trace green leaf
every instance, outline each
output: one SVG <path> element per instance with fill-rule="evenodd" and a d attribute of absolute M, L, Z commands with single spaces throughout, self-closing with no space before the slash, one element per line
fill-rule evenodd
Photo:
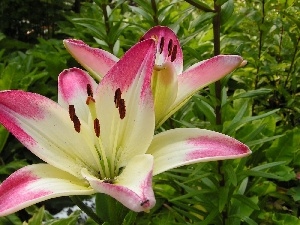
<path fill-rule="evenodd" d="M 234 186 L 238 185 L 237 184 L 237 178 L 236 174 L 232 165 L 228 163 L 229 164 L 226 164 L 223 166 L 224 168 L 226 180 L 226 182 L 227 182 L 231 181 L 229 182 Z"/>
<path fill-rule="evenodd" d="M 128 212 L 123 221 L 122 225 L 130 225 L 134 224 L 135 220 L 136 220 L 137 214 L 136 212 L 131 211 L 129 212 Z"/>
<path fill-rule="evenodd" d="M 0 224 L 3 225 L 20 225 L 22 224 L 22 220 L 21 222 L 20 218 L 17 217 L 16 214 L 11 214 L 9 215 L 4 217 L 0 217 Z"/>
<path fill-rule="evenodd" d="M 42 223 L 45 211 L 45 210 L 43 205 L 35 214 L 34 212 L 34 215 L 29 219 L 28 224 L 29 225 L 41 225 Z"/>
<path fill-rule="evenodd" d="M 28 164 L 25 159 L 21 160 L 12 161 L 4 165 L 1 165 L 0 170 L 0 174 L 7 175 L 8 175 L 21 168 L 27 165 Z"/>
<path fill-rule="evenodd" d="M 283 161 L 279 161 L 281 162 L 274 162 L 263 164 L 262 165 L 251 168 L 251 170 L 256 171 L 258 171 L 268 169 L 276 166 L 285 164 L 287 162 Z"/>
<path fill-rule="evenodd" d="M 243 142 L 250 147 L 255 145 L 259 145 L 270 141 L 275 140 L 285 135 L 283 134 L 281 135 L 277 135 L 272 137 L 268 137 L 252 141 L 247 142 Z"/>
<path fill-rule="evenodd" d="M 240 117 L 236 117 L 235 121 L 236 121 L 235 123 L 231 123 L 230 126 L 225 128 L 226 132 L 224 131 L 222 132 L 229 135 L 231 134 L 237 129 L 244 124 L 247 123 L 267 117 L 279 111 L 279 109 L 275 109 L 275 110 L 270 111 L 266 113 L 261 114 L 256 116 L 247 117 L 242 119 L 238 121 L 236 119 Z"/>
<path fill-rule="evenodd" d="M 261 89 L 251 90 L 250 90 L 246 92 L 239 94 L 236 95 L 231 98 L 227 101 L 231 101 L 235 99 L 242 98 L 246 98 L 257 97 L 263 95 L 265 95 L 271 92 L 272 90 L 273 89 L 263 88 L 259 88 Z"/>
<path fill-rule="evenodd" d="M 300 201 L 300 187 L 293 187 L 295 188 L 291 188 L 288 192 L 288 194 L 292 196 L 295 202 L 296 201 Z"/>
<path fill-rule="evenodd" d="M 119 224 L 124 220 L 126 216 L 129 211 L 129 209 L 124 206 L 119 202 L 113 198 L 108 195 L 100 193 L 96 193 L 96 214 L 104 221 L 109 223 L 110 224 Z"/>
<path fill-rule="evenodd" d="M 219 212 L 221 213 L 224 209 L 225 205 L 227 204 L 228 200 L 229 187 L 227 186 L 223 186 L 225 187 L 220 187 L 219 192 Z"/>
<path fill-rule="evenodd" d="M 273 173 L 269 173 L 260 171 L 246 170 L 248 171 L 244 171 L 240 173 L 247 176 L 261 177 L 273 179 L 282 180 L 282 177 L 274 174 Z"/>
<path fill-rule="evenodd" d="M 239 201 L 245 205 L 246 205 L 251 208 L 255 210 L 259 210 L 260 209 L 258 205 L 255 203 L 249 198 L 243 195 L 237 194 L 235 194 L 231 197 L 237 199 Z"/>
<path fill-rule="evenodd" d="M 294 129 L 286 132 L 285 135 L 274 141 L 271 147 L 267 149 L 266 154 L 267 157 L 269 161 L 284 161 L 287 163 L 291 162 L 296 153 L 300 151 L 300 129 L 296 128 Z"/>
<path fill-rule="evenodd" d="M 274 213 L 272 217 L 272 219 L 275 225 L 300 225 L 300 219 L 295 216 L 288 214 L 278 213 Z"/>
<path fill-rule="evenodd" d="M 228 0 L 227 2 L 222 5 L 221 16 L 222 25 L 223 24 L 225 24 L 229 19 L 232 15 L 234 10 L 234 1 L 232 0 Z M 222 1 L 224 0 L 220 0 Z"/>

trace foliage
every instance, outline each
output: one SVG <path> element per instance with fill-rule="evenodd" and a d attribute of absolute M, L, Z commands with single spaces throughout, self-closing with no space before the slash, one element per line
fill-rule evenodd
<path fill-rule="evenodd" d="M 56 86 L 58 73 L 64 69 L 73 66 L 79 66 L 64 49 L 60 37 L 70 37 L 80 39 L 95 47 L 102 48 L 120 57 L 149 28 L 158 24 L 171 27 L 177 34 L 183 47 L 185 68 L 199 61 L 212 57 L 218 48 L 215 19 L 217 14 L 221 17 L 219 50 L 223 54 L 238 54 L 248 61 L 247 65 L 230 74 L 217 84 L 213 84 L 198 93 L 178 112 L 164 124 L 159 131 L 176 127 L 197 127 L 220 131 L 236 138 L 247 144 L 253 151 L 252 155 L 243 159 L 204 163 L 179 168 L 155 177 L 154 185 L 157 201 L 155 208 L 148 214 L 134 214 L 123 210 L 121 206 L 114 206 L 110 199 L 102 200 L 100 196 L 96 202 L 96 214 L 107 224 L 163 224 L 226 224 L 230 225 L 247 224 L 299 224 L 300 189 L 299 185 L 300 173 L 300 74 L 300 27 L 299 2 L 290 0 L 235 1 L 231 0 L 203 1 L 197 0 L 176 1 L 138 0 L 131 1 L 121 0 L 108 1 L 101 0 L 81 1 L 80 12 L 65 11 L 64 18 L 61 11 L 53 11 L 60 17 L 55 22 L 57 39 L 38 39 L 35 45 L 13 40 L 1 28 L 0 39 L 0 89 L 22 89 L 40 93 L 56 100 Z M 2 180 L 15 170 L 29 163 L 40 161 L 27 151 L 1 126 L 0 131 L 0 179 Z M 79 217 L 78 211 L 64 219 L 54 219 L 50 212 L 41 207 L 17 213 L 0 219 L 0 224 L 21 224 L 23 220 L 30 224 L 70 224 L 75 224 Z M 105 213 L 109 207 L 115 208 L 114 214 Z M 58 1 L 47 1 L 54 8 Z M 96 224 L 90 218 L 85 224 Z M 30 7 L 29 3 L 22 8 Z"/>

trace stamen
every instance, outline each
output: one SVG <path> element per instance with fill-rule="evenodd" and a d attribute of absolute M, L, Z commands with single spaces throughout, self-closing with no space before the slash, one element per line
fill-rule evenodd
<path fill-rule="evenodd" d="M 88 96 L 93 97 L 93 92 L 90 84 L 87 84 L 87 92 Z"/>
<path fill-rule="evenodd" d="M 173 45 L 173 41 L 174 40 L 170 39 L 168 45 L 168 58 L 172 53 Z"/>
<path fill-rule="evenodd" d="M 74 105 L 69 105 L 69 115 L 71 120 L 73 121 L 73 119 L 75 115 L 75 110 Z"/>
<path fill-rule="evenodd" d="M 124 119 L 126 112 L 125 100 L 121 98 L 121 95 L 122 93 L 119 87 L 115 92 L 114 101 L 116 108 L 118 108 L 119 114 L 120 115 L 120 119 Z"/>
<path fill-rule="evenodd" d="M 94 130 L 97 137 L 101 136 L 100 135 L 100 123 L 98 119 L 96 117 L 94 120 Z"/>
<path fill-rule="evenodd" d="M 124 119 L 126 112 L 126 108 L 124 99 L 120 99 L 119 106 L 119 111 L 120 119 Z"/>
<path fill-rule="evenodd" d="M 114 102 L 117 109 L 119 106 L 119 104 L 118 106 L 120 99 L 121 101 L 121 93 L 122 95 L 120 88 L 119 88 L 115 91 Z"/>
<path fill-rule="evenodd" d="M 171 56 L 171 62 L 172 62 L 176 59 L 177 49 L 177 45 L 174 45 Z"/>
<path fill-rule="evenodd" d="M 69 114 L 70 118 L 72 121 L 73 122 L 75 131 L 79 133 L 80 132 L 80 128 L 81 124 L 80 121 L 75 112 L 75 108 L 74 105 L 69 105 Z"/>
<path fill-rule="evenodd" d="M 163 50 L 164 44 L 164 39 L 165 41 L 164 37 L 161 37 L 160 47 L 159 52 L 161 54 Z"/>

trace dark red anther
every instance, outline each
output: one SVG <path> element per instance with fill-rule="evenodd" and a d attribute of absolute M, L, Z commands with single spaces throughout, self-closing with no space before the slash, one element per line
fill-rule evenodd
<path fill-rule="evenodd" d="M 98 119 L 96 119 L 98 118 L 94 119 L 94 130 L 97 137 L 101 136 L 100 135 L 100 123 Z"/>
<path fill-rule="evenodd" d="M 73 119 L 75 115 L 75 109 L 74 105 L 69 105 L 69 115 L 71 120 L 73 121 Z"/>
<path fill-rule="evenodd" d="M 120 117 L 122 120 L 125 116 L 126 112 L 125 100 L 121 98 L 122 93 L 119 87 L 115 92 L 114 101 L 116 108 L 118 108 Z"/>
<path fill-rule="evenodd" d="M 69 114 L 70 118 L 72 121 L 73 122 L 75 131 L 79 133 L 80 132 L 80 128 L 81 124 L 80 121 L 75 112 L 75 108 L 74 105 L 69 105 Z"/>
<path fill-rule="evenodd" d="M 172 62 L 176 59 L 177 51 L 177 45 L 174 45 L 171 56 L 171 62 Z"/>
<path fill-rule="evenodd" d="M 81 124 L 79 118 L 75 115 L 73 122 L 75 131 L 78 133 L 80 132 L 80 128 Z"/>
<path fill-rule="evenodd" d="M 115 92 L 114 101 L 116 108 L 118 108 L 118 104 L 121 98 L 121 93 L 122 95 L 120 88 L 118 88 Z"/>
<path fill-rule="evenodd" d="M 170 39 L 168 45 L 168 58 L 172 53 L 173 45 L 173 41 L 174 40 Z"/>
<path fill-rule="evenodd" d="M 119 111 L 120 119 L 124 119 L 126 112 L 126 108 L 124 99 L 120 99 L 118 106 L 119 104 Z"/>
<path fill-rule="evenodd" d="M 90 84 L 87 84 L 87 92 L 88 96 L 93 97 L 93 92 Z"/>
<path fill-rule="evenodd" d="M 161 37 L 160 45 L 159 52 L 161 54 L 163 50 L 164 44 L 164 42 L 165 38 L 163 37 Z"/>

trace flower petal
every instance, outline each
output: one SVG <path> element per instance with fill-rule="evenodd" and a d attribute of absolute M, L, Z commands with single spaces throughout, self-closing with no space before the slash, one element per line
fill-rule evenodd
<path fill-rule="evenodd" d="M 172 62 L 177 74 L 181 74 L 183 70 L 183 56 L 179 41 L 176 35 L 170 28 L 162 26 L 156 26 L 148 30 L 141 39 L 141 40 L 153 38 L 157 40 L 157 49 L 155 65 L 162 65 L 167 62 Z"/>
<path fill-rule="evenodd" d="M 110 53 L 104 50 L 96 48 L 93 48 L 84 43 L 83 41 L 79 40 L 72 39 L 68 39 L 63 41 L 66 48 L 70 53 L 83 67 L 94 75 L 97 80 L 101 80 L 103 77 L 115 63 L 119 60 L 117 57 Z"/>
<path fill-rule="evenodd" d="M 165 116 L 166 111 L 168 110 L 175 100 L 177 96 L 178 85 L 176 72 L 175 72 L 173 64 L 169 62 L 168 62 L 163 65 L 164 66 L 159 67 L 155 66 L 154 69 L 151 83 L 154 100 L 155 116 L 156 121 Z"/>
<path fill-rule="evenodd" d="M 89 187 L 86 183 L 70 174 L 47 164 L 36 164 L 27 166 L 17 171 L 11 175 L 4 181 L 0 185 L 0 217 L 8 215 L 29 206 L 42 201 L 60 196 L 79 195 L 89 195 L 95 193 L 95 191 Z"/>
<path fill-rule="evenodd" d="M 114 198 L 130 209 L 136 212 L 144 211 L 148 211 L 154 206 L 156 201 L 154 195 L 152 187 L 152 177 L 153 161 L 153 157 L 150 155 L 144 154 L 146 155 L 138 155 L 132 158 L 119 176 L 113 181 L 102 181 L 95 177 L 91 175 L 85 170 L 82 171 L 83 175 L 90 183 L 93 188 L 98 192 L 107 194 Z"/>
<path fill-rule="evenodd" d="M 64 108 L 68 110 L 69 105 L 74 105 L 77 116 L 87 122 L 89 115 L 89 109 L 86 102 L 88 95 L 87 85 L 91 85 L 90 86 L 92 93 L 94 93 L 98 84 L 93 80 L 91 76 L 84 71 L 80 69 L 76 68 L 72 68 L 61 72 L 58 78 L 58 103 Z"/>
<path fill-rule="evenodd" d="M 139 43 L 132 47 L 108 73 L 100 83 L 97 90 L 95 98 L 96 102 L 98 119 L 101 127 L 100 138 L 105 149 L 107 157 L 110 159 L 110 162 L 117 162 L 120 167 L 125 166 L 129 160 L 135 155 L 144 154 L 149 146 L 153 136 L 154 130 L 154 116 L 153 101 L 150 84 L 155 54 L 155 44 L 154 40 L 150 39 Z"/>
<path fill-rule="evenodd" d="M 170 130 L 161 133 L 155 136 L 146 154 L 152 154 L 154 157 L 154 170 L 153 175 L 158 174 L 170 169 L 185 165 L 201 162 L 231 159 L 243 157 L 249 155 L 251 152 L 247 146 L 235 139 L 223 134 L 208 130 L 193 128 L 180 128 L 176 129 Z"/>
<path fill-rule="evenodd" d="M 220 79 L 234 70 L 239 67 L 243 60 L 242 57 L 235 55 L 219 55 L 210 59 L 199 62 L 190 67 L 182 74 L 178 76 L 178 94 L 176 99 L 172 106 L 169 109 L 167 114 L 163 118 L 157 119 L 159 125 L 160 125 L 180 108 L 189 100 L 191 96 L 202 88 Z"/>
<path fill-rule="evenodd" d="M 46 97 L 33 93 L 21 91 L 2 91 L 0 94 L 0 123 L 4 125 L 8 130 L 32 152 L 44 161 L 56 167 L 66 171 L 76 176 L 81 176 L 81 167 L 87 167 L 93 170 L 97 171 L 99 167 L 97 158 L 95 158 L 95 153 L 90 151 L 94 149 L 93 141 L 88 138 L 93 136 L 93 134 L 88 134 L 89 130 L 85 122 L 81 120 L 81 124 L 77 124 L 77 128 L 80 128 L 80 132 L 76 131 L 73 123 L 68 112 L 59 105 Z M 84 133 L 87 135 L 82 135 Z"/>

